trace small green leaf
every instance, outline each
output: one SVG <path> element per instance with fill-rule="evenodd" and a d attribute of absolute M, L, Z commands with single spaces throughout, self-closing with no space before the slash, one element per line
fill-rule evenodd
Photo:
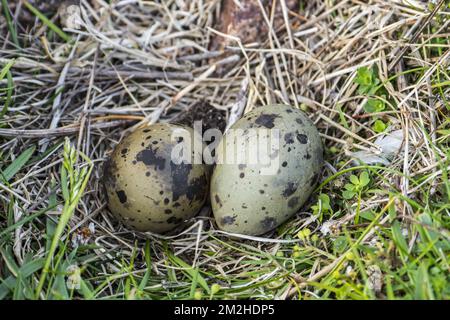
<path fill-rule="evenodd" d="M 389 219 L 391 222 L 395 219 L 397 215 L 396 210 L 394 203 L 392 203 L 389 207 L 388 209 Z"/>
<path fill-rule="evenodd" d="M 319 196 L 319 200 L 321 203 L 321 207 L 323 211 L 327 211 L 331 209 L 330 203 L 330 199 L 328 195 L 326 194 L 320 194 Z"/>
<path fill-rule="evenodd" d="M 356 77 L 355 78 L 354 82 L 360 85 L 365 86 L 370 86 L 372 83 L 373 75 L 373 71 L 367 67 L 360 67 L 362 68 L 358 68 Z"/>
<path fill-rule="evenodd" d="M 353 185 L 359 185 L 359 180 L 357 176 L 353 175 L 351 175 L 349 179 Z"/>
<path fill-rule="evenodd" d="M 373 125 L 372 128 L 376 133 L 381 133 L 385 131 L 387 126 L 382 120 L 376 120 Z"/>
<path fill-rule="evenodd" d="M 345 236 L 340 236 L 335 239 L 333 243 L 333 248 L 335 252 L 339 253 L 343 253 L 346 249 L 348 245 L 348 242 Z"/>
<path fill-rule="evenodd" d="M 360 176 L 359 180 L 360 186 L 364 187 L 367 186 L 370 182 L 370 180 L 368 172 L 364 171 L 360 174 Z"/>
<path fill-rule="evenodd" d="M 377 99 L 368 99 L 367 103 L 364 106 L 364 110 L 368 113 L 374 113 L 383 111 L 385 108 L 385 103 L 383 100 Z"/>
<path fill-rule="evenodd" d="M 345 183 L 344 189 L 349 190 L 347 191 L 352 191 L 352 192 L 356 190 L 356 186 L 353 184 L 347 183 L 346 185 Z"/>
<path fill-rule="evenodd" d="M 348 183 L 344 185 L 344 189 L 352 192 L 356 192 L 357 189 L 356 186 L 350 183 Z"/>
<path fill-rule="evenodd" d="M 360 212 L 360 217 L 364 219 L 369 221 L 373 221 L 375 217 L 375 216 L 372 211 L 362 211 L 364 212 Z"/>
<path fill-rule="evenodd" d="M 356 193 L 352 191 L 346 190 L 344 191 L 343 191 L 342 195 L 344 198 L 344 199 L 348 200 L 353 198 L 354 197 Z"/>

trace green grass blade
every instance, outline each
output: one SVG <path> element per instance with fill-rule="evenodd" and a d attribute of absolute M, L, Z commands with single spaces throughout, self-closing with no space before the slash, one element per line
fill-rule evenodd
<path fill-rule="evenodd" d="M 16 60 L 12 60 L 10 61 L 4 66 L 0 72 L 0 80 L 3 80 L 4 78 L 10 70 L 13 65 L 14 65 L 15 61 Z"/>
<path fill-rule="evenodd" d="M 10 276 L 4 280 L 2 279 L 0 279 L 0 300 L 2 300 L 6 297 L 7 297 L 10 292 L 12 291 L 16 284 L 16 278 L 12 276 Z"/>
<path fill-rule="evenodd" d="M 0 72 L 0 81 L 4 79 L 5 75 L 7 78 L 7 86 L 5 90 L 6 90 L 6 98 L 3 107 L 0 112 L 0 119 L 8 112 L 8 108 L 10 103 L 11 103 L 13 90 L 14 87 L 13 80 L 10 70 L 13 65 L 14 65 L 15 61 L 16 60 L 12 60 L 9 62 L 4 66 Z"/>
<path fill-rule="evenodd" d="M 49 28 L 61 37 L 64 41 L 69 42 L 71 39 L 69 35 L 68 35 L 61 29 L 56 25 L 37 9 L 30 4 L 27 0 L 24 0 L 23 2 L 27 9 L 30 11 L 44 23 Z"/>
<path fill-rule="evenodd" d="M 408 246 L 401 232 L 400 226 L 398 222 L 399 221 L 394 221 L 394 222 L 391 229 L 392 231 L 393 239 L 398 249 L 406 255 L 408 255 Z"/>
<path fill-rule="evenodd" d="M 146 264 L 147 269 L 140 283 L 138 288 L 140 292 L 142 292 L 147 284 L 150 277 L 151 271 L 151 263 L 150 244 L 148 240 L 147 239 L 146 244 L 144 250 L 144 256 Z"/>
<path fill-rule="evenodd" d="M 42 268 L 44 264 L 45 260 L 42 258 L 38 258 L 40 259 L 32 260 L 24 264 L 20 267 L 20 272 L 24 278 L 26 278 Z"/>
<path fill-rule="evenodd" d="M 2 5 L 5 17 L 7 24 L 9 30 L 13 41 L 15 45 L 19 48 L 20 48 L 20 46 L 17 35 L 17 31 L 15 26 L 12 21 L 12 20 L 6 0 L 2 0 Z"/>
<path fill-rule="evenodd" d="M 11 73 L 8 69 L 7 76 L 7 93 L 3 108 L 2 109 L 0 112 L 0 119 L 8 112 L 9 106 L 12 100 L 12 96 L 14 85 Z"/>
<path fill-rule="evenodd" d="M 415 281 L 415 299 L 420 300 L 434 299 L 434 298 L 430 284 L 426 263 L 422 263 L 416 272 Z"/>
<path fill-rule="evenodd" d="M 13 231 L 20 226 L 26 223 L 31 221 L 37 217 L 54 208 L 54 205 L 53 207 L 49 207 L 39 211 L 31 215 L 24 215 L 25 217 L 17 222 L 11 225 L 0 232 L 0 237 L 0 242 L 4 240 L 1 237 L 2 237 L 6 234 Z"/>
<path fill-rule="evenodd" d="M 184 270 L 191 279 L 192 280 L 196 279 L 198 283 L 208 294 L 210 293 L 210 289 L 206 281 L 197 270 L 193 269 L 192 266 L 191 266 L 184 261 L 178 257 L 168 252 L 169 256 L 170 260 L 171 260 L 178 265 L 184 268 Z"/>
<path fill-rule="evenodd" d="M 28 161 L 34 152 L 36 148 L 34 145 L 26 150 L 15 159 L 6 169 L 1 172 L 0 173 L 3 177 L 4 180 L 7 181 L 11 180 L 16 173 L 19 172 L 22 168 Z"/>

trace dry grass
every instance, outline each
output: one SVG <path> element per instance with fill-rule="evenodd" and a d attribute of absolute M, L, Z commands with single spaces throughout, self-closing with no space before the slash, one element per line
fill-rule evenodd
<path fill-rule="evenodd" d="M 20 289 L 6 281 L 22 266 L 45 257 L 63 201 L 60 177 L 63 137 L 69 137 L 73 145 L 91 159 L 95 166 L 86 190 L 63 236 L 48 280 L 39 297 L 64 298 L 81 295 L 86 298 L 139 297 L 163 299 L 211 297 L 224 298 L 415 298 L 449 298 L 448 166 L 448 116 L 450 93 L 449 3 L 441 0 L 437 10 L 429 9 L 426 1 L 357 1 L 302 1 L 299 12 L 285 12 L 287 20 L 279 30 L 271 29 L 265 42 L 247 46 L 233 40 L 227 57 L 216 59 L 219 53 L 208 51 L 220 10 L 221 1 L 111 1 L 94 0 L 81 2 L 81 29 L 63 29 L 71 41 L 64 41 L 51 27 L 32 16 L 29 22 L 18 19 L 28 10 L 18 4 L 10 11 L 21 47 L 15 47 L 13 34 L 3 14 L 0 20 L 0 65 L 15 61 L 10 70 L 14 87 L 8 112 L 0 119 L 1 170 L 5 170 L 19 155 L 32 146 L 37 147 L 31 157 L 10 180 L 0 182 L 0 280 L 0 293 L 5 297 L 30 297 L 39 279 L 39 268 L 30 274 Z M 327 148 L 322 187 L 295 217 L 277 230 L 260 238 L 241 239 L 217 230 L 207 206 L 182 229 L 169 236 L 132 233 L 112 219 L 106 208 L 100 182 L 102 162 L 123 135 L 144 122 L 168 121 L 200 100 L 206 100 L 215 107 L 229 112 L 242 96 L 243 87 L 247 99 L 245 109 L 273 103 L 284 103 L 303 109 L 318 126 Z M 379 135 L 373 127 L 377 119 L 388 125 L 386 131 L 403 130 L 402 151 L 396 153 L 389 166 L 355 166 L 351 156 L 354 151 L 376 149 L 375 140 Z M 352 172 L 370 172 L 371 186 L 352 200 L 341 198 L 342 187 Z M 377 71 L 381 92 L 361 93 L 355 79 L 363 66 Z M 63 289 L 67 276 L 74 276 L 70 265 L 81 267 L 82 289 L 74 291 Z M 332 210 L 314 210 L 318 193 L 329 194 Z M 385 109 L 374 113 L 365 112 L 365 104 L 375 97 L 385 101 Z M 416 292 L 424 276 L 430 284 L 431 292 Z M 436 271 L 445 281 L 436 287 L 431 279 Z M 75 248 L 72 241 L 76 236 L 86 242 Z M 210 286 L 216 283 L 221 286 L 221 291 L 210 293 Z M 396 221 L 400 221 L 404 239 L 399 239 Z M 325 234 L 320 231 L 327 221 L 332 233 Z M 49 14 L 49 18 L 58 26 L 58 14 Z M 435 233 L 428 243 L 422 231 Z M 227 71 L 219 76 L 214 70 L 227 66 Z M 355 215 L 368 216 L 374 217 L 355 221 Z M 423 268 L 420 261 L 429 258 L 430 264 Z M 266 22 L 271 23 L 271 12 L 266 12 Z M 0 83 L 4 89 L 8 81 L 6 76 Z M 336 241 L 346 242 L 342 251 Z M 378 275 L 383 288 L 376 288 Z M 408 252 L 400 252 L 404 241 Z M 6 99 L 7 92 L 3 89 L 0 94 Z M 421 218 L 427 212 L 429 220 Z"/>

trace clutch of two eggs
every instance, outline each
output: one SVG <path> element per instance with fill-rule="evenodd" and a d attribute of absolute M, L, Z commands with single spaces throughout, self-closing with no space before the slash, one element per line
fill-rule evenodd
<path fill-rule="evenodd" d="M 309 118 L 301 111 L 285 105 L 274 105 L 256 108 L 246 114 L 227 131 L 216 147 L 214 156 L 216 160 L 214 167 L 201 161 L 204 148 L 187 148 L 190 155 L 183 154 L 183 149 L 177 150 L 184 138 L 192 145 L 202 145 L 202 136 L 194 134 L 193 128 L 175 124 L 154 124 L 136 130 L 123 139 L 115 148 L 105 164 L 103 179 L 109 208 L 113 215 L 129 227 L 136 230 L 163 233 L 171 230 L 198 213 L 209 196 L 214 217 L 219 228 L 227 232 L 251 235 L 260 235 L 275 228 L 293 216 L 301 207 L 313 191 L 319 176 L 323 161 L 323 147 L 318 131 Z M 174 160 L 174 154 L 182 157 Z M 229 159 L 228 154 L 234 155 L 233 159 Z"/>

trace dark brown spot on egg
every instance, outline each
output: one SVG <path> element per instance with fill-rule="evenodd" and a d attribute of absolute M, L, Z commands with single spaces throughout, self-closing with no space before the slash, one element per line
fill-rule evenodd
<path fill-rule="evenodd" d="M 151 174 L 148 170 L 145 174 L 148 178 Z"/>
<path fill-rule="evenodd" d="M 170 164 L 172 181 L 172 197 L 173 201 L 178 200 L 181 196 L 185 196 L 191 201 L 203 201 L 207 194 L 207 188 L 208 186 L 206 174 L 204 174 L 189 181 L 189 175 L 192 169 L 192 164 L 187 164 L 183 163 L 179 164 L 174 164 L 171 160 Z"/>
<path fill-rule="evenodd" d="M 287 162 L 285 160 L 282 164 L 282 167 L 286 167 L 287 166 Z"/>
<path fill-rule="evenodd" d="M 302 144 L 306 144 L 308 141 L 308 139 L 306 135 L 298 133 L 296 137 L 298 141 Z"/>
<path fill-rule="evenodd" d="M 150 147 L 147 149 L 145 149 L 139 152 L 136 156 L 136 160 L 144 163 L 145 165 L 150 166 L 154 166 L 155 169 L 164 170 L 165 166 L 166 159 L 163 157 L 159 157 L 156 152 L 156 150 L 154 150 Z"/>
<path fill-rule="evenodd" d="M 230 225 L 234 223 L 235 221 L 235 217 L 229 216 L 224 216 L 221 220 L 221 224 L 224 225 Z"/>
<path fill-rule="evenodd" d="M 286 144 L 290 144 L 294 143 L 294 137 L 293 133 L 286 133 L 284 137 L 284 142 L 285 140 Z"/>
<path fill-rule="evenodd" d="M 276 227 L 277 223 L 276 224 L 276 219 L 272 217 L 267 217 L 260 221 L 262 227 L 264 231 L 268 231 Z"/>
<path fill-rule="evenodd" d="M 291 209 L 292 208 L 296 207 L 298 204 L 299 199 L 298 197 L 294 197 L 290 199 L 289 198 L 288 205 Z"/>
<path fill-rule="evenodd" d="M 263 190 L 259 190 L 260 195 L 261 194 L 264 194 L 266 192 Z"/>
<path fill-rule="evenodd" d="M 167 204 L 165 205 L 169 204 L 170 200 L 167 198 L 164 199 L 164 204 Z"/>
<path fill-rule="evenodd" d="M 239 177 L 242 178 L 246 177 L 245 176 L 245 174 L 244 173 L 240 173 Z"/>
<path fill-rule="evenodd" d="M 221 208 L 223 205 L 219 196 L 217 195 L 219 194 L 215 194 L 215 195 L 214 197 L 216 202 Z"/>
<path fill-rule="evenodd" d="M 282 194 L 282 196 L 286 197 L 286 198 L 290 196 L 295 193 L 296 189 L 297 191 L 298 185 L 296 183 L 292 182 L 288 182 L 287 186 L 284 190 Z"/>
<path fill-rule="evenodd" d="M 296 118 L 295 120 L 298 124 L 303 125 L 303 122 L 301 118 Z"/>
<path fill-rule="evenodd" d="M 120 202 L 123 204 L 127 201 L 127 197 L 125 191 L 123 190 L 118 190 L 120 191 L 116 191 L 116 193 L 118 197 Z"/>
<path fill-rule="evenodd" d="M 176 216 L 173 216 L 169 218 L 165 221 L 168 223 L 173 224 L 178 224 L 182 222 L 183 220 L 183 219 L 175 217 Z"/>
<path fill-rule="evenodd" d="M 121 151 L 121 154 L 124 155 L 128 152 L 128 149 L 127 148 L 123 148 Z"/>
<path fill-rule="evenodd" d="M 275 114 L 265 114 L 263 113 L 262 115 L 261 113 L 255 121 L 255 123 L 261 126 L 271 129 L 274 127 L 274 120 L 277 118 L 279 118 L 279 116 Z"/>
<path fill-rule="evenodd" d="M 171 214 L 172 212 L 172 210 L 170 209 L 165 209 L 164 213 L 165 211 L 165 214 Z"/>
<path fill-rule="evenodd" d="M 304 158 L 309 160 L 310 158 L 311 160 L 311 156 L 308 152 L 304 157 Z"/>

